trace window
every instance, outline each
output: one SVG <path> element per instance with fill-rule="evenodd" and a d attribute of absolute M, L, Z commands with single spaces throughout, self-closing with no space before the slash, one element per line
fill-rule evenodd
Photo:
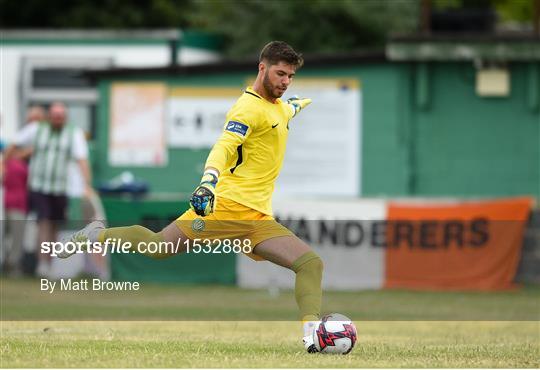
<path fill-rule="evenodd" d="M 85 75 L 85 71 L 108 68 L 113 64 L 110 58 L 60 58 L 52 57 L 24 58 L 21 70 L 21 87 L 22 97 L 20 117 L 25 118 L 26 108 L 31 105 L 40 105 L 46 108 L 53 102 L 58 101 L 65 103 L 68 110 L 68 121 L 82 128 L 86 134 L 88 139 L 92 140 L 95 136 L 95 130 L 97 126 L 96 117 L 96 106 L 98 98 L 96 83 Z"/>
<path fill-rule="evenodd" d="M 95 83 L 84 75 L 84 69 L 76 68 L 37 68 L 32 71 L 32 87 L 37 89 L 48 88 L 59 89 L 57 88 L 68 89 L 72 89 L 91 88 L 95 87 Z"/>

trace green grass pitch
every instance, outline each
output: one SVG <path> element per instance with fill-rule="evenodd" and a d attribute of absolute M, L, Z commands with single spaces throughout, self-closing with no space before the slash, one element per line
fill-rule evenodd
<path fill-rule="evenodd" d="M 292 292 L 283 292 L 277 297 L 270 297 L 266 291 L 250 291 L 229 287 L 146 286 L 145 292 L 131 295 L 115 294 L 99 294 L 86 301 L 71 294 L 43 298 L 34 290 L 37 280 L 11 281 L 1 280 L 2 310 L 0 356 L 1 367 L 129 367 L 286 368 L 360 368 L 406 367 L 411 368 L 540 368 L 540 325 L 538 320 L 540 299 L 538 287 L 528 287 L 518 292 L 485 293 L 451 293 L 388 291 L 325 293 L 324 312 L 337 311 L 353 317 L 358 330 L 358 343 L 350 355 L 336 356 L 304 353 L 300 340 L 300 323 L 292 320 L 296 314 Z M 455 307 L 464 306 L 467 316 L 451 318 L 446 306 Z M 268 314 L 273 311 L 272 321 L 254 320 L 240 322 L 241 315 L 247 319 Z M 203 317 L 213 311 L 215 320 L 197 320 L 196 306 Z M 67 309 L 76 312 L 68 321 L 60 321 Z M 489 322 L 472 318 L 485 311 Z M 490 311 L 486 308 L 495 304 L 501 311 Z M 412 315 L 414 306 L 418 315 Z M 511 311 L 506 317 L 502 311 Z M 82 320 L 86 317 L 96 321 Z"/>

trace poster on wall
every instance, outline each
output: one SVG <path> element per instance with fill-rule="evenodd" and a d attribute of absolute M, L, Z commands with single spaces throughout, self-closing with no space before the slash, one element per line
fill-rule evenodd
<path fill-rule="evenodd" d="M 350 79 L 296 79 L 283 98 L 295 96 L 312 98 L 312 104 L 291 120 L 286 154 L 282 170 L 276 185 L 275 196 L 336 196 L 355 197 L 360 195 L 361 173 L 360 169 L 361 137 L 361 93 L 359 80 Z"/>
<path fill-rule="evenodd" d="M 175 148 L 185 148 L 200 149 L 211 148 L 220 136 L 222 132 L 228 110 L 232 107 L 242 93 L 242 88 L 227 88 L 211 87 L 207 88 L 193 87 L 179 87 L 171 89 L 168 104 L 168 146 Z"/>
<path fill-rule="evenodd" d="M 165 105 L 167 93 L 166 85 L 159 83 L 116 83 L 111 86 L 109 148 L 108 162 L 112 166 L 137 166 L 150 167 L 167 165 L 167 149 L 165 139 Z"/>

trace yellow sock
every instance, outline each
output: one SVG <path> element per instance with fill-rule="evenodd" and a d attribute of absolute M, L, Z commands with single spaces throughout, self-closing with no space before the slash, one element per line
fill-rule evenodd
<path fill-rule="evenodd" d="M 142 242 L 147 243 L 151 242 L 160 243 L 164 241 L 163 234 L 160 232 L 156 233 L 140 225 L 134 225 L 134 226 L 110 228 L 101 231 L 98 237 L 99 242 L 103 243 L 108 239 L 113 239 L 120 240 L 123 242 L 131 242 L 131 249 L 139 252 L 137 245 Z M 158 252 L 154 253 L 145 253 L 143 254 L 155 259 L 161 259 L 169 257 L 173 255 L 172 253 L 166 253 L 163 250 L 162 254 Z"/>
<path fill-rule="evenodd" d="M 298 258 L 292 265 L 292 270 L 296 273 L 295 290 L 295 297 L 300 310 L 300 316 L 303 321 L 315 321 L 319 318 L 321 309 L 322 293 L 321 283 L 322 279 L 323 263 L 319 256 L 311 250 Z"/>

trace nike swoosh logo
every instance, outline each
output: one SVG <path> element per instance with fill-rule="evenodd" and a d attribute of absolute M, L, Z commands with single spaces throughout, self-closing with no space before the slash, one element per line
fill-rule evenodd
<path fill-rule="evenodd" d="M 272 129 L 278 126 L 279 124 L 279 123 L 271 126 L 272 128 Z"/>

